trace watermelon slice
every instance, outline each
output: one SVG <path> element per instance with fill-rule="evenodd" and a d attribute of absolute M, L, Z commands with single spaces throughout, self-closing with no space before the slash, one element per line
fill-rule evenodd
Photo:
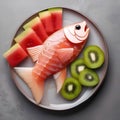
<path fill-rule="evenodd" d="M 21 63 L 25 58 L 27 58 L 28 55 L 27 54 L 21 46 L 17 43 L 11 47 L 8 51 L 3 54 L 4 58 L 6 58 L 6 59 L 11 67 L 14 67 Z"/>
<path fill-rule="evenodd" d="M 54 27 L 55 32 L 56 31 L 62 28 L 62 8 L 50 8 L 49 11 L 51 12 L 53 25 Z"/>
<path fill-rule="evenodd" d="M 44 41 L 48 36 L 42 23 L 40 19 L 38 18 L 40 17 L 36 17 L 34 18 L 23 26 L 24 29 L 28 28 L 32 28 L 40 38 L 43 42 L 44 42 Z"/>
<path fill-rule="evenodd" d="M 41 40 L 34 31 L 30 28 L 27 29 L 18 35 L 15 39 L 16 42 L 20 44 L 23 49 L 27 52 L 27 48 L 42 44 L 42 41 Z"/>
<path fill-rule="evenodd" d="M 39 16 L 43 24 L 45 29 L 48 34 L 49 35 L 53 33 L 54 31 L 53 22 L 52 21 L 52 17 L 51 13 L 47 10 L 43 11 L 42 10 L 39 14 Z"/>

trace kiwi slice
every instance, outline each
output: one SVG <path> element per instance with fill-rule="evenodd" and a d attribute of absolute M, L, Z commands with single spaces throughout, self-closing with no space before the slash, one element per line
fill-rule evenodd
<path fill-rule="evenodd" d="M 80 92 L 81 92 L 82 88 L 78 80 L 74 79 L 76 78 L 69 77 L 68 79 L 67 77 L 64 83 L 60 92 L 64 99 L 65 98 L 67 100 L 72 100 L 79 96 Z"/>
<path fill-rule="evenodd" d="M 95 69 L 101 67 L 104 62 L 104 58 L 105 60 L 104 55 L 104 54 L 103 50 L 99 47 L 95 45 L 91 45 L 87 47 L 86 48 L 83 53 L 84 59 L 84 61 L 87 67 L 93 69 Z"/>
<path fill-rule="evenodd" d="M 81 58 L 76 60 L 71 64 L 70 69 L 70 70 L 72 77 L 73 77 L 77 79 L 78 79 L 78 77 L 81 71 L 85 69 L 86 67 L 86 66 L 83 59 Z"/>
<path fill-rule="evenodd" d="M 82 71 L 79 76 L 79 82 L 82 83 L 80 84 L 84 86 L 91 87 L 96 86 L 99 82 L 99 78 L 98 74 L 94 71 L 90 69 L 86 69 Z"/>

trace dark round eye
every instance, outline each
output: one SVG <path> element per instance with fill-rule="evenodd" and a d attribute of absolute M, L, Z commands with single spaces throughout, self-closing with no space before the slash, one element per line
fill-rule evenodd
<path fill-rule="evenodd" d="M 75 28 L 76 30 L 80 30 L 81 28 L 81 26 L 80 25 L 76 25 Z"/>

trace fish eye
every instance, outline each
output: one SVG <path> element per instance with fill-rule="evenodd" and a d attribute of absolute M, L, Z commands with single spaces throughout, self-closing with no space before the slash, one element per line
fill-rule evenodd
<path fill-rule="evenodd" d="M 75 28 L 76 30 L 80 30 L 81 28 L 81 26 L 80 25 L 76 25 Z"/>

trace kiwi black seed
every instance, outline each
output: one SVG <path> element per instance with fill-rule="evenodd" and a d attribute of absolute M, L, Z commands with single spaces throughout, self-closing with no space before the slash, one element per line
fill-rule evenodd
<path fill-rule="evenodd" d="M 82 71 L 79 76 L 79 81 L 81 85 L 89 87 L 93 87 L 97 85 L 99 82 L 99 78 L 98 74 L 94 71 L 90 69 L 86 69 Z"/>
<path fill-rule="evenodd" d="M 82 88 L 78 80 L 74 79 L 76 78 L 69 77 L 68 79 L 67 77 L 64 83 L 60 92 L 64 99 L 65 98 L 67 100 L 72 100 L 79 96 L 80 92 L 81 92 Z"/>
<path fill-rule="evenodd" d="M 76 60 L 71 64 L 70 69 L 70 70 L 72 77 L 73 77 L 77 79 L 78 79 L 78 77 L 81 71 L 85 69 L 86 67 L 86 66 L 83 59 L 81 58 L 80 58 Z"/>
<path fill-rule="evenodd" d="M 95 45 L 91 45 L 87 47 L 86 48 L 83 53 L 84 58 L 83 56 L 84 60 L 84 61 L 87 67 L 93 69 L 95 69 L 101 67 L 104 62 L 105 59 L 103 50 L 99 47 Z"/>

